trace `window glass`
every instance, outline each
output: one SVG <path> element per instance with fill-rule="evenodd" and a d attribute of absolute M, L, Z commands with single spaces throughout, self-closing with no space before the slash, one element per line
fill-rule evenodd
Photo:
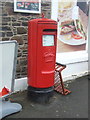
<path fill-rule="evenodd" d="M 86 50 L 87 39 L 88 23 L 88 10 L 86 2 L 80 2 L 73 0 L 58 0 L 58 12 L 57 16 L 58 22 L 58 30 L 57 51 L 58 53 L 69 52 L 79 51 Z"/>

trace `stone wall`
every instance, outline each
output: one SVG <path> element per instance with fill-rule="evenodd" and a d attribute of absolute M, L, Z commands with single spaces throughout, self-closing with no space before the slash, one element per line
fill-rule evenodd
<path fill-rule="evenodd" d="M 13 0 L 0 0 L 0 40 L 5 41 L 12 40 L 16 40 L 18 43 L 18 52 L 16 72 L 16 78 L 26 77 L 27 75 L 27 49 L 28 43 L 27 38 L 28 20 L 30 20 L 36 18 L 40 18 L 41 16 L 40 14 L 24 13 L 15 13 L 14 10 L 14 4 Z M 41 5 L 41 12 L 45 14 L 45 17 L 50 18 L 51 16 L 51 4 L 50 0 L 42 0 Z"/>

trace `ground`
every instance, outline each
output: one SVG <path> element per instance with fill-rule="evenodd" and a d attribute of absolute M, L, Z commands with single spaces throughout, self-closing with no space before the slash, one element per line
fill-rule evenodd
<path fill-rule="evenodd" d="M 66 85 L 70 91 L 72 91 L 73 92 L 65 96 L 60 94 L 56 92 L 54 92 L 54 94 L 49 103 L 45 104 L 36 103 L 32 102 L 31 101 L 27 99 L 27 91 L 19 92 L 10 96 L 10 98 L 12 102 L 16 102 L 21 104 L 23 108 L 22 107 L 22 111 L 19 112 L 9 116 L 3 119 L 5 120 L 11 118 L 88 118 L 88 76 L 84 76 L 77 79 L 72 82 L 71 81 L 66 83 Z"/>

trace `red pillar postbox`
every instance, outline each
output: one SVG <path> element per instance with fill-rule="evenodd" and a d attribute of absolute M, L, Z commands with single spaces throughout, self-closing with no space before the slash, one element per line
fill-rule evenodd
<path fill-rule="evenodd" d="M 40 93 L 53 91 L 54 80 L 55 64 L 56 54 L 56 50 L 57 32 L 57 22 L 53 20 L 45 18 L 41 18 L 39 19 L 34 19 L 29 21 L 28 24 L 28 91 L 31 92 L 29 91 Z"/>

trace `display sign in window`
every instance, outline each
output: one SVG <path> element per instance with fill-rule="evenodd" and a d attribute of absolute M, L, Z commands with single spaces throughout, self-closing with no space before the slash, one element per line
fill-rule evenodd
<path fill-rule="evenodd" d="M 54 46 L 54 35 L 43 35 L 43 37 L 42 42 L 43 46 Z"/>

